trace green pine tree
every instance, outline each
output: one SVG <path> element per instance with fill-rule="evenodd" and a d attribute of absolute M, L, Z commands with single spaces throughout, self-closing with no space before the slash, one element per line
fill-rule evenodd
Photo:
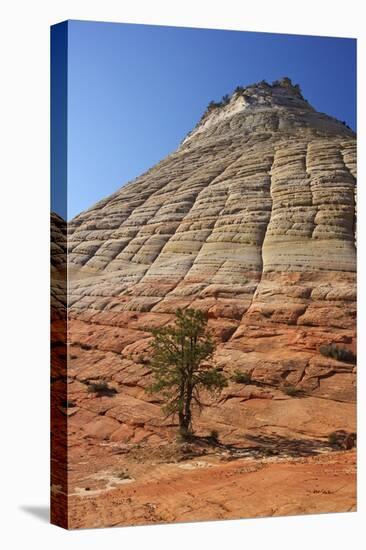
<path fill-rule="evenodd" d="M 180 433 L 184 436 L 192 433 L 192 406 L 195 402 L 201 410 L 203 405 L 200 399 L 200 390 L 204 388 L 211 392 L 218 392 L 227 385 L 226 378 L 218 369 L 208 365 L 207 361 L 211 358 L 215 348 L 213 340 L 207 328 L 207 320 L 201 311 L 192 309 L 177 310 L 174 325 L 152 330 L 154 338 L 151 347 L 152 354 L 151 365 L 154 381 L 147 391 L 160 393 L 164 401 L 163 410 L 167 416 L 178 415 Z"/>

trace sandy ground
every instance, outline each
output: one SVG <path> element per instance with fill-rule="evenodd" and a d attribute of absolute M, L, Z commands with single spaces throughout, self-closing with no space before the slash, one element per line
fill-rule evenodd
<path fill-rule="evenodd" d="M 151 452 L 149 458 L 141 449 L 125 454 L 117 449 L 108 459 L 101 462 L 90 460 L 74 465 L 78 473 L 75 479 L 70 469 L 69 528 L 99 527 L 241 518 L 352 511 L 356 511 L 356 450 L 347 451 L 325 452 L 314 456 L 295 458 L 291 457 L 231 458 L 215 453 L 183 459 L 176 459 Z M 85 470 L 81 479 L 79 472 L 81 467 Z"/>

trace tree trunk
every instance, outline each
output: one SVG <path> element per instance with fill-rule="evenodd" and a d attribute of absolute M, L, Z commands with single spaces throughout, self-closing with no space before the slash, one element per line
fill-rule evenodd
<path fill-rule="evenodd" d="M 185 386 L 184 382 L 182 382 L 180 388 L 180 395 L 179 393 L 180 400 L 178 413 L 179 425 L 179 430 L 182 435 L 184 435 L 187 431 L 185 416 L 184 411 L 184 402 Z"/>
<path fill-rule="evenodd" d="M 184 420 L 185 430 L 191 432 L 192 428 L 192 420 L 191 409 L 192 395 L 193 389 L 191 383 L 187 383 L 187 387 L 186 396 L 184 407 Z"/>
<path fill-rule="evenodd" d="M 180 392 L 181 402 L 180 407 L 178 412 L 179 424 L 179 429 L 180 433 L 184 436 L 191 434 L 192 425 L 191 408 L 192 394 L 193 388 L 192 390 L 191 384 L 187 383 L 185 387 L 181 388 Z"/>
<path fill-rule="evenodd" d="M 183 412 L 181 411 L 179 411 L 178 416 L 179 420 L 179 424 L 180 432 L 182 432 L 182 434 L 185 430 L 185 416 Z"/>

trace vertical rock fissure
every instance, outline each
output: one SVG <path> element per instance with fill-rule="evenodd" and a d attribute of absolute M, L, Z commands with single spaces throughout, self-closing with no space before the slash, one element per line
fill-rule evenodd
<path fill-rule="evenodd" d="M 314 209 L 314 213 L 312 222 L 313 226 L 311 236 L 312 240 L 314 238 L 314 234 L 316 227 L 316 218 L 319 209 L 314 200 L 314 193 L 312 175 L 311 171 L 309 167 L 309 150 L 311 143 L 312 142 L 308 142 L 305 154 L 305 170 L 307 178 L 308 178 L 311 197 L 311 205 Z"/>
<path fill-rule="evenodd" d="M 355 171 L 352 167 L 350 162 L 346 160 L 345 155 L 345 150 L 341 148 L 341 154 L 343 161 L 344 166 L 347 171 L 352 179 L 354 185 L 353 208 L 353 225 L 354 245 L 357 250 L 357 186 L 356 175 Z"/>
<path fill-rule="evenodd" d="M 264 262 L 263 253 L 263 249 L 267 234 L 269 226 L 271 222 L 273 205 L 272 184 L 273 182 L 272 173 L 275 161 L 276 152 L 274 152 L 270 169 L 268 173 L 270 181 L 269 182 L 269 196 L 271 199 L 271 207 L 267 223 L 263 232 L 263 238 L 260 244 L 260 260 L 261 274 L 252 296 L 251 300 L 248 307 L 243 314 L 240 321 L 239 326 L 244 319 L 254 302 L 257 296 L 257 292 L 261 283 L 263 279 L 263 275 L 264 271 L 263 272 Z M 232 336 L 236 335 L 234 333 Z"/>

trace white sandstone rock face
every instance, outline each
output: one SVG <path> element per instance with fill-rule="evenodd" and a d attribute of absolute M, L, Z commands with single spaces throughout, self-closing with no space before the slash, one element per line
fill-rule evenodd
<path fill-rule="evenodd" d="M 306 371 L 322 343 L 337 339 L 350 347 L 355 346 L 355 274 L 356 268 L 355 227 L 356 142 L 354 132 L 336 119 L 315 111 L 287 78 L 272 84 L 260 83 L 234 93 L 225 106 L 211 108 L 177 150 L 135 180 L 73 219 L 68 225 L 69 315 L 75 322 L 75 346 L 83 329 L 97 333 L 101 325 L 115 328 L 117 336 L 131 326 L 131 315 L 137 315 L 135 339 L 137 348 L 148 336 L 139 332 L 142 326 L 169 322 L 177 307 L 196 307 L 207 312 L 213 329 L 225 349 L 240 351 L 243 361 L 263 364 L 265 357 L 287 346 L 295 356 L 300 352 L 303 363 L 297 369 L 299 384 L 321 393 L 322 389 Z M 352 400 L 354 375 L 350 372 L 343 380 L 346 389 L 341 395 Z M 113 347 L 107 332 L 93 346 L 111 351 Z"/>
<path fill-rule="evenodd" d="M 230 118 L 234 115 L 240 113 L 244 111 L 250 107 L 250 103 L 242 96 L 238 95 L 234 95 L 230 100 L 228 104 L 219 109 L 215 109 L 208 117 L 204 118 L 194 130 L 183 140 L 182 144 L 186 144 L 193 138 L 209 129 L 217 124 L 226 120 Z"/>

